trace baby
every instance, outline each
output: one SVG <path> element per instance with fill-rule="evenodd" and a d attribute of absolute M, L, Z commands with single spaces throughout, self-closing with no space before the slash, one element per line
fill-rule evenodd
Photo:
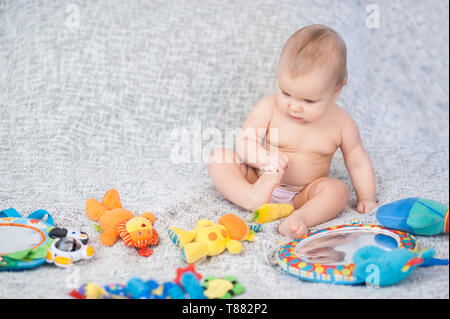
<path fill-rule="evenodd" d="M 348 204 L 349 188 L 343 181 L 328 177 L 333 154 L 340 148 L 354 188 L 357 196 L 357 212 L 364 213 L 371 211 L 376 205 L 376 187 L 374 169 L 361 141 L 357 125 L 350 115 L 335 102 L 347 81 L 346 46 L 341 37 L 331 28 L 321 25 L 311 25 L 298 30 L 289 38 L 282 51 L 278 66 L 278 89 L 276 93 L 264 97 L 255 105 L 245 121 L 236 139 L 236 152 L 226 149 L 218 149 L 212 152 L 208 165 L 208 170 L 215 186 L 223 196 L 239 206 L 251 211 L 268 202 L 278 202 L 291 203 L 296 210 L 278 226 L 278 232 L 284 236 L 297 237 L 305 235 L 310 227 L 323 223 L 337 216 Z"/>

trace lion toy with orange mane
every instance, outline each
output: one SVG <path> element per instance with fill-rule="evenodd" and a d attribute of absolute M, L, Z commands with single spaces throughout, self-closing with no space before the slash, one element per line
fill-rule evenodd
<path fill-rule="evenodd" d="M 138 252 L 140 256 L 149 257 L 154 251 L 148 247 L 158 245 L 158 233 L 153 227 L 155 216 L 152 212 L 145 212 L 140 216 L 136 216 L 129 210 L 122 208 L 119 194 L 116 189 L 110 189 L 104 196 L 101 202 L 93 198 L 89 198 L 86 203 L 86 214 L 90 220 L 97 221 L 101 228 L 100 242 L 106 246 L 111 246 L 116 242 L 118 237 L 122 239 L 126 246 L 138 248 Z"/>

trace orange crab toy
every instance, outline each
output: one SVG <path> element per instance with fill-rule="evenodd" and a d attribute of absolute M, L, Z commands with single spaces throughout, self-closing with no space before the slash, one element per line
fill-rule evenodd
<path fill-rule="evenodd" d="M 158 233 L 153 227 L 155 216 L 152 212 L 145 212 L 140 216 L 136 216 L 131 212 L 122 207 L 118 191 L 114 189 L 110 189 L 104 196 L 101 203 L 93 198 L 88 199 L 86 203 L 86 213 L 89 219 L 98 222 L 103 231 L 100 236 L 100 240 L 105 246 L 110 246 L 114 244 L 119 236 L 124 241 L 125 245 L 138 248 L 139 255 L 149 257 L 154 250 L 147 248 L 158 244 Z"/>

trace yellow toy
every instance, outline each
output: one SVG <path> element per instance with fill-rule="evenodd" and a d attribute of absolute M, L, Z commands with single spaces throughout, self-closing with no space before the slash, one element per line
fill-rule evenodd
<path fill-rule="evenodd" d="M 282 203 L 268 203 L 270 204 L 265 204 L 260 207 L 254 212 L 253 217 L 251 221 L 256 221 L 256 223 L 261 224 L 273 221 L 277 219 L 289 216 L 294 211 L 294 207 L 290 204 Z"/>
<path fill-rule="evenodd" d="M 244 220 L 233 214 L 226 214 L 219 219 L 217 223 L 204 219 L 199 220 L 196 227 L 192 230 L 188 231 L 175 227 L 169 228 L 169 236 L 174 244 L 181 249 L 183 258 L 188 264 L 192 264 L 206 256 L 215 256 L 220 254 L 226 249 L 233 254 L 237 254 L 241 252 L 243 247 L 241 241 L 244 240 L 253 241 L 255 236 L 255 232 L 251 230 Z"/>

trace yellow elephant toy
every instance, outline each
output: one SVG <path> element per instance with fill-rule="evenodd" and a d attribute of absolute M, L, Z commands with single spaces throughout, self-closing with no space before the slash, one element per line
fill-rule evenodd
<path fill-rule="evenodd" d="M 254 241 L 255 231 L 251 230 L 244 220 L 233 214 L 226 214 L 219 219 L 217 223 L 204 219 L 199 220 L 196 227 L 192 231 L 187 231 L 180 228 L 174 227 L 169 228 L 169 236 L 174 244 L 181 249 L 182 257 L 188 264 L 192 264 L 206 256 L 215 256 L 220 254 L 226 249 L 233 254 L 239 254 L 242 250 L 242 240 Z"/>

